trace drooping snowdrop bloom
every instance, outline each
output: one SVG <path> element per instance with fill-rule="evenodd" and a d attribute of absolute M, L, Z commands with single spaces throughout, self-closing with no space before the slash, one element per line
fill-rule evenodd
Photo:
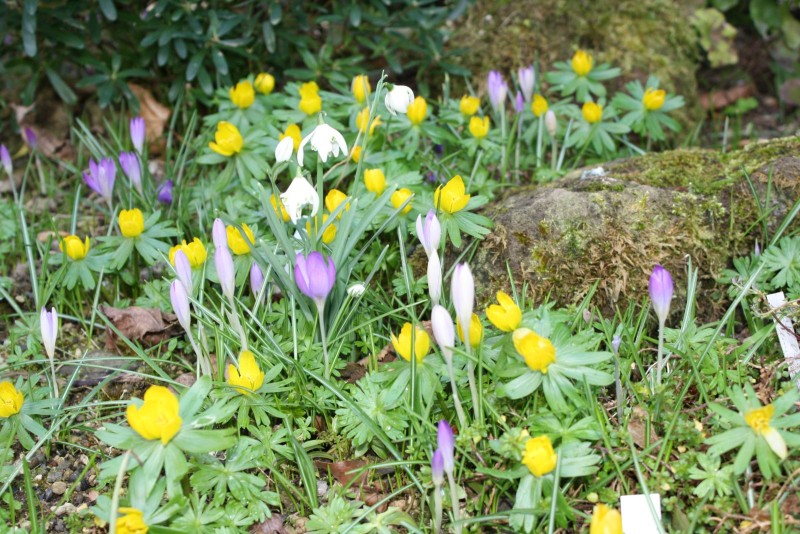
<path fill-rule="evenodd" d="M 349 154 L 346 142 L 342 134 L 334 128 L 324 123 L 318 125 L 311 133 L 302 140 L 297 152 L 297 158 L 298 164 L 302 167 L 304 164 L 304 152 L 306 145 L 310 143 L 311 150 L 317 152 L 319 157 L 323 163 L 327 162 L 328 157 L 332 154 L 334 157 L 338 157 L 339 153 L 345 154 Z"/>
<path fill-rule="evenodd" d="M 311 211 L 310 216 L 315 216 L 319 208 L 320 200 L 316 190 L 308 181 L 304 176 L 297 176 L 292 181 L 286 191 L 279 196 L 285 209 L 293 223 L 297 222 L 303 214 L 303 208 L 307 206 L 311 206 Z"/>
<path fill-rule="evenodd" d="M 392 90 L 388 92 L 384 100 L 384 103 L 387 109 L 392 115 L 396 115 L 397 113 L 406 114 L 409 105 L 414 101 L 415 97 L 413 92 L 409 87 L 400 85 L 395 85 Z"/>

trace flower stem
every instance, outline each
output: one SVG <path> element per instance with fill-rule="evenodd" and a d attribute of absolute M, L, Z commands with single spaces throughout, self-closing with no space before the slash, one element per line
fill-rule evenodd
<path fill-rule="evenodd" d="M 656 384 L 659 388 L 661 386 L 662 376 L 663 356 L 664 334 L 664 330 L 665 326 L 663 322 L 659 321 L 658 356 L 656 374 Z"/>
<path fill-rule="evenodd" d="M 466 428 L 466 418 L 458 396 L 458 391 L 454 375 L 452 359 L 452 354 L 446 361 L 450 378 L 451 386 L 453 393 L 453 399 L 458 418 L 459 418 L 460 428 Z"/>
<path fill-rule="evenodd" d="M 557 498 L 559 494 L 560 473 L 560 469 L 562 458 L 562 454 L 558 454 L 556 467 L 554 474 L 553 489 L 550 507 L 550 513 L 548 529 L 548 534 L 552 534 L 555 530 L 555 525 L 557 506 Z"/>
<path fill-rule="evenodd" d="M 326 379 L 329 379 L 331 374 L 330 361 L 327 346 L 327 338 L 326 329 L 324 321 L 324 301 L 322 302 L 317 302 L 318 318 L 323 349 L 324 361 L 324 375 Z"/>
<path fill-rule="evenodd" d="M 474 365 L 471 358 L 472 352 L 468 334 L 469 330 L 467 328 L 465 336 L 466 340 L 465 345 L 468 357 L 467 366 L 469 384 L 473 405 L 473 409 L 475 421 L 479 421 L 479 399 L 477 391 Z"/>
<path fill-rule="evenodd" d="M 231 309 L 229 314 L 229 318 L 232 325 L 239 335 L 240 339 L 240 343 L 243 350 L 247 350 L 248 346 L 247 337 L 243 328 L 236 310 L 236 305 L 235 300 L 232 295 L 228 299 L 229 304 Z"/>
<path fill-rule="evenodd" d="M 462 527 L 459 522 L 460 518 L 460 509 L 458 495 L 453 473 L 449 472 L 447 474 L 450 489 L 451 503 L 453 511 L 454 525 L 454 532 L 457 534 L 461 534 Z"/>
<path fill-rule="evenodd" d="M 442 497 L 442 489 L 441 485 L 435 484 L 433 495 L 434 499 L 434 533 L 437 534 L 441 531 L 442 518 L 443 514 Z"/>

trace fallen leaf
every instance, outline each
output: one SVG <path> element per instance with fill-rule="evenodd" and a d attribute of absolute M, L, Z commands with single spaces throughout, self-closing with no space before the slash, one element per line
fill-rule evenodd
<path fill-rule="evenodd" d="M 139 341 L 148 346 L 154 345 L 177 335 L 181 332 L 181 328 L 177 323 L 177 317 L 173 314 L 167 314 L 157 309 L 144 308 L 136 306 L 122 309 L 102 305 L 101 310 L 122 335 L 133 341 Z M 117 349 L 116 340 L 116 335 L 111 329 L 107 329 L 106 344 L 107 351 Z"/>
<path fill-rule="evenodd" d="M 287 534 L 287 531 L 284 527 L 284 523 L 283 516 L 282 516 L 274 512 L 269 519 L 259 523 L 253 524 L 250 529 L 250 534 Z"/>
<path fill-rule="evenodd" d="M 755 87 L 752 84 L 740 85 L 727 89 L 699 95 L 699 101 L 702 107 L 707 110 L 711 109 L 718 110 L 736 102 L 737 100 L 751 96 L 755 93 Z"/>
<path fill-rule="evenodd" d="M 644 449 L 646 444 L 646 438 L 645 440 L 647 414 L 643 408 L 636 406 L 632 411 L 631 418 L 628 426 L 628 430 L 634 442 L 639 448 Z M 650 428 L 649 443 L 652 444 L 658 439 L 651 424 Z"/>
<path fill-rule="evenodd" d="M 334 478 L 342 485 L 346 485 L 357 476 L 359 477 L 359 483 L 363 483 L 368 470 L 360 470 L 369 463 L 367 460 L 363 459 L 348 460 L 335 462 L 315 461 L 315 465 L 321 472 L 326 473 L 329 471 Z"/>
<path fill-rule="evenodd" d="M 162 137 L 164 133 L 166 123 L 171 115 L 171 110 L 156 100 L 150 91 L 143 87 L 133 83 L 128 83 L 128 87 L 134 94 L 138 100 L 140 105 L 140 116 L 144 119 L 146 127 L 146 139 L 154 155 L 161 152 L 161 146 L 158 142 Z"/>

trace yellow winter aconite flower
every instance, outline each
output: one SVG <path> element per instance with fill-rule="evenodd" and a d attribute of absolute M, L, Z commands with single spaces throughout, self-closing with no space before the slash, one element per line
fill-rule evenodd
<path fill-rule="evenodd" d="M 233 364 L 228 364 L 228 377 L 227 381 L 230 385 L 244 388 L 253 391 L 257 390 L 263 385 L 265 375 L 261 370 L 256 361 L 253 352 L 245 350 L 240 354 L 238 370 Z"/>
<path fill-rule="evenodd" d="M 622 525 L 621 514 L 617 510 L 610 508 L 604 504 L 598 504 L 594 506 L 590 527 L 590 534 L 622 534 Z"/>
<path fill-rule="evenodd" d="M 229 95 L 232 102 L 238 107 L 242 109 L 249 108 L 254 102 L 255 98 L 255 94 L 253 86 L 248 80 L 240 82 L 229 90 Z"/>
<path fill-rule="evenodd" d="M 269 94 L 273 91 L 275 84 L 275 78 L 271 74 L 262 72 L 257 75 L 254 83 L 256 90 L 265 95 Z"/>
<path fill-rule="evenodd" d="M 358 75 L 353 78 L 351 85 L 351 90 L 355 98 L 358 103 L 363 103 L 371 92 L 371 87 L 368 76 L 364 75 Z"/>
<path fill-rule="evenodd" d="M 600 105 L 590 101 L 588 101 L 583 105 L 582 110 L 582 115 L 585 121 L 591 124 L 599 122 L 602 119 L 603 109 Z"/>
<path fill-rule="evenodd" d="M 406 188 L 402 188 L 395 191 L 391 196 L 390 200 L 394 208 L 397 209 L 405 203 L 407 199 L 413 196 L 413 192 Z M 412 206 L 412 202 L 407 202 L 409 203 L 402 209 L 401 214 L 407 214 L 411 210 Z"/>
<path fill-rule="evenodd" d="M 362 150 L 361 146 L 356 146 L 354 147 L 353 147 L 350 154 L 352 159 L 356 164 L 360 161 Z"/>
<path fill-rule="evenodd" d="M 414 327 L 414 339 L 412 348 L 412 324 L 407 322 L 403 326 L 399 336 L 391 335 L 392 344 L 397 354 L 407 361 L 411 361 L 412 353 L 415 356 L 417 363 L 421 363 L 428 353 L 430 348 L 430 340 L 428 335 L 425 330 L 417 326 Z"/>
<path fill-rule="evenodd" d="M 117 517 L 115 525 L 117 534 L 146 534 L 148 531 L 148 525 L 144 522 L 142 512 L 136 508 L 128 507 L 120 507 L 118 510 L 119 514 L 124 514 Z"/>
<path fill-rule="evenodd" d="M 301 97 L 309 96 L 318 95 L 319 87 L 317 83 L 313 81 L 307 82 L 302 84 L 298 91 Z"/>
<path fill-rule="evenodd" d="M 71 260 L 81 260 L 87 255 L 90 249 L 90 240 L 88 235 L 83 242 L 76 235 L 69 235 L 64 238 L 59 245 L 60 250 L 64 251 Z"/>
<path fill-rule="evenodd" d="M 413 125 L 418 125 L 422 123 L 426 117 L 427 113 L 427 102 L 423 97 L 418 96 L 408 105 L 406 113 L 408 118 Z"/>
<path fill-rule="evenodd" d="M 478 110 L 480 106 L 480 100 L 478 97 L 466 95 L 461 98 L 459 105 L 459 108 L 461 113 L 466 116 L 471 116 L 475 114 Z"/>
<path fill-rule="evenodd" d="M 527 466 L 531 473 L 537 477 L 541 477 L 555 469 L 557 463 L 558 455 L 554 452 L 550 438 L 544 435 L 526 440 L 525 451 L 522 459 L 522 463 Z"/>
<path fill-rule="evenodd" d="M 279 197 L 274 194 L 271 194 L 270 201 L 275 212 L 281 217 L 284 222 L 290 221 L 290 216 L 287 211 L 282 201 Z M 279 210 L 278 205 L 281 205 Z"/>
<path fill-rule="evenodd" d="M 282 140 L 287 137 L 291 137 L 293 141 L 294 151 L 297 151 L 302 141 L 302 134 L 300 129 L 297 124 L 289 124 L 286 129 L 284 133 L 279 136 L 279 140 Z"/>
<path fill-rule="evenodd" d="M 347 198 L 347 194 L 337 189 L 331 189 L 325 197 L 325 205 L 329 212 L 334 212 Z M 345 208 L 345 211 L 349 211 L 350 204 L 348 203 Z M 340 213 L 337 218 L 341 218 L 341 213 Z"/>
<path fill-rule="evenodd" d="M 255 237 L 248 225 L 243 223 L 241 227 L 248 239 L 245 239 L 237 227 L 230 225 L 226 227 L 227 240 L 228 246 L 235 255 L 244 255 L 250 253 L 250 242 L 255 242 Z"/>
<path fill-rule="evenodd" d="M 480 139 L 484 138 L 488 134 L 490 123 L 489 117 L 485 117 L 481 118 L 476 116 L 472 116 L 470 120 L 469 125 L 469 131 L 476 139 Z"/>
<path fill-rule="evenodd" d="M 527 328 L 519 328 L 514 331 L 512 335 L 513 343 L 517 351 L 524 359 L 530 369 L 546 374 L 548 366 L 556 361 L 556 357 L 555 349 L 550 340 L 539 335 L 533 331 Z"/>
<path fill-rule="evenodd" d="M 481 343 L 483 335 L 483 328 L 478 315 L 473 313 L 471 319 L 469 329 L 469 342 L 472 347 L 477 347 Z M 456 322 L 458 336 L 461 341 L 464 342 L 464 336 L 460 321 Z"/>
<path fill-rule="evenodd" d="M 215 135 L 215 141 L 209 142 L 209 147 L 215 152 L 221 155 L 228 157 L 240 152 L 243 147 L 243 139 L 241 134 L 236 126 L 226 121 L 222 121 L 218 123 Z"/>
<path fill-rule="evenodd" d="M 770 425 L 775 409 L 771 403 L 759 408 L 750 410 L 744 414 L 745 421 L 755 434 L 761 436 L 765 439 L 772 450 L 783 460 L 788 454 L 787 446 L 783 437 L 777 430 Z"/>
<path fill-rule="evenodd" d="M 579 76 L 586 76 L 591 71 L 593 64 L 593 59 L 590 54 L 583 50 L 578 50 L 574 55 L 571 61 L 571 65 L 574 72 Z"/>
<path fill-rule="evenodd" d="M 471 195 L 466 194 L 465 186 L 461 175 L 456 175 L 443 186 L 439 185 L 434 194 L 434 205 L 446 212 L 452 214 L 464 209 L 467 205 Z"/>
<path fill-rule="evenodd" d="M 500 330 L 506 332 L 511 332 L 518 328 L 522 318 L 522 314 L 520 309 L 509 295 L 499 290 L 496 295 L 498 303 L 490 305 L 486 310 L 486 314 L 491 323 Z"/>
<path fill-rule="evenodd" d="M 386 179 L 382 169 L 368 169 L 364 171 L 364 181 L 367 190 L 376 194 L 376 196 L 380 195 L 386 188 Z"/>
<path fill-rule="evenodd" d="M 660 109 L 664 104 L 666 93 L 664 90 L 651 88 L 647 88 L 644 94 L 642 101 L 646 110 L 653 111 Z"/>
<path fill-rule="evenodd" d="M 337 228 L 335 224 L 331 223 L 325 229 L 322 235 L 322 241 L 326 244 L 330 244 L 335 238 L 337 232 Z M 306 221 L 306 229 L 308 233 L 311 233 L 311 221 Z M 322 219 L 322 225 L 324 226 L 329 216 L 328 214 L 323 214 Z M 313 220 L 316 228 L 316 217 Z"/>
<path fill-rule="evenodd" d="M 126 417 L 129 424 L 139 435 L 148 440 L 160 439 L 164 446 L 179 432 L 182 422 L 179 412 L 179 400 L 166 387 L 153 385 L 145 392 L 143 404 L 139 407 L 133 404 L 129 405 L 126 412 Z"/>
<path fill-rule="evenodd" d="M 369 134 L 372 135 L 377 127 L 382 124 L 380 116 L 374 116 L 370 122 L 369 119 L 369 108 L 365 107 L 356 115 L 355 124 L 359 131 L 363 133 L 367 132 L 368 122 L 369 120 Z"/>
<path fill-rule="evenodd" d="M 549 107 L 547 100 L 540 94 L 534 94 L 532 101 L 531 108 L 533 114 L 537 117 L 539 117 L 548 111 Z"/>
<path fill-rule="evenodd" d="M 192 242 L 187 243 L 185 239 L 179 244 L 171 247 L 169 253 L 170 263 L 174 266 L 174 258 L 175 254 L 178 250 L 182 250 L 188 259 L 191 268 L 197 268 L 203 265 L 207 258 L 207 252 L 205 246 L 199 238 L 195 237 Z"/>
<path fill-rule="evenodd" d="M 120 230 L 123 236 L 127 238 L 135 238 L 141 235 L 144 230 L 144 220 L 142 212 L 137 208 L 129 210 L 121 210 L 118 219 Z"/>
<path fill-rule="evenodd" d="M 24 402 L 24 397 L 21 391 L 18 391 L 10 381 L 0 382 L 0 418 L 7 418 L 20 412 L 21 409 Z"/>
<path fill-rule="evenodd" d="M 322 107 L 322 102 L 321 97 L 317 94 L 310 95 L 301 97 L 298 108 L 307 115 L 312 115 L 317 113 L 321 111 Z"/>

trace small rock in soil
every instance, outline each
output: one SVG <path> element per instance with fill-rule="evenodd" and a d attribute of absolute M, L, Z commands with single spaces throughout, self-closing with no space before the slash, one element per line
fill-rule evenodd
<path fill-rule="evenodd" d="M 66 482 L 60 481 L 56 481 L 58 482 L 53 483 L 51 487 L 52 492 L 57 495 L 62 495 L 66 492 L 67 486 Z"/>
<path fill-rule="evenodd" d="M 55 515 L 58 517 L 68 514 L 72 514 L 76 512 L 77 508 L 71 503 L 67 502 L 55 509 Z"/>

